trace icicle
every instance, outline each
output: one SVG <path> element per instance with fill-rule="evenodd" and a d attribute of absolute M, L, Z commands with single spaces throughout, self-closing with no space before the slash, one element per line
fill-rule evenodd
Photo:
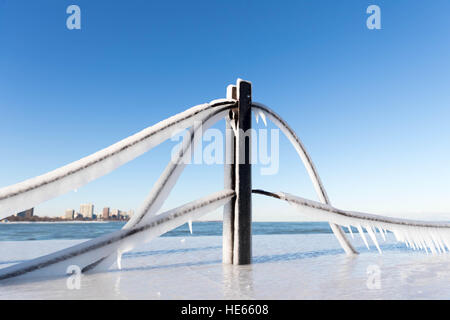
<path fill-rule="evenodd" d="M 189 220 L 188 222 L 190 233 L 193 234 L 192 221 L 193 220 Z"/>
<path fill-rule="evenodd" d="M 381 228 L 383 232 L 385 235 L 386 237 L 388 233 L 388 230 L 384 227 Z"/>
<path fill-rule="evenodd" d="M 379 248 L 378 242 L 374 233 L 371 226 L 369 225 L 365 226 L 365 227 L 368 233 L 371 238 L 377 249 L 380 254 L 382 253 L 380 247 Z"/>
<path fill-rule="evenodd" d="M 438 236 L 439 235 L 435 233 L 434 228 L 431 232 L 431 236 L 433 240 L 436 244 L 437 248 L 440 254 L 441 253 L 445 253 L 445 248 L 441 240 Z"/>
<path fill-rule="evenodd" d="M 354 239 L 354 236 L 352 230 L 351 225 L 348 225 L 347 227 L 349 231 L 349 232 L 351 235 L 352 239 Z"/>
<path fill-rule="evenodd" d="M 415 237 L 412 237 L 410 241 L 411 241 L 412 244 L 414 249 L 416 250 L 420 250 L 421 248 L 419 243 Z"/>
<path fill-rule="evenodd" d="M 431 241 L 429 246 L 431 251 L 433 255 L 438 255 L 436 254 L 441 253 L 437 246 L 434 244 L 432 240 Z"/>
<path fill-rule="evenodd" d="M 450 243 L 448 242 L 448 238 L 447 238 L 443 235 L 439 234 L 441 235 L 438 235 L 442 237 L 442 240 L 445 245 L 447 249 L 447 251 L 450 251 Z"/>
<path fill-rule="evenodd" d="M 420 234 L 416 229 L 415 232 L 414 232 L 417 238 L 418 244 L 419 244 L 419 248 L 426 251 L 428 254 L 428 252 L 421 236 L 420 235 Z"/>
<path fill-rule="evenodd" d="M 382 237 L 384 241 L 386 241 L 386 237 L 384 233 L 384 231 L 382 227 L 378 227 L 378 230 Z"/>
<path fill-rule="evenodd" d="M 267 123 L 266 116 L 263 111 L 259 110 L 258 112 L 266 127 L 267 127 Z"/>
<path fill-rule="evenodd" d="M 117 253 L 117 266 L 120 271 L 122 269 L 121 262 L 122 258 L 122 254 L 119 250 Z"/>
<path fill-rule="evenodd" d="M 231 121 L 230 119 L 230 123 L 232 130 L 233 128 L 234 133 L 237 134 L 237 125 L 235 120 L 233 118 Z"/>
<path fill-rule="evenodd" d="M 361 226 L 362 225 L 358 225 L 356 226 L 358 230 L 358 231 L 364 242 L 368 250 L 370 250 L 368 243 L 364 235 L 363 230 Z"/>
<path fill-rule="evenodd" d="M 259 112 L 255 112 L 255 118 L 257 125 L 259 122 Z"/>
<path fill-rule="evenodd" d="M 434 230 L 430 230 L 429 235 L 428 233 L 428 238 L 430 242 L 430 243 L 434 248 L 436 253 L 434 254 L 438 254 L 442 253 L 440 249 L 440 247 L 436 240 L 434 236 Z"/>
<path fill-rule="evenodd" d="M 431 230 L 430 233 L 430 237 L 433 244 L 436 249 L 437 253 L 439 254 L 443 253 L 441 249 L 440 243 L 439 243 L 437 238 L 435 237 L 434 230 Z"/>
<path fill-rule="evenodd" d="M 404 235 L 402 232 L 402 237 L 398 236 L 399 232 L 395 232 L 394 234 L 396 237 L 396 239 L 398 239 L 403 242 L 407 245 L 407 247 L 411 248 L 414 250 L 416 250 L 416 247 L 414 242 L 413 239 L 410 238 L 407 232 L 406 231 Z"/>
<path fill-rule="evenodd" d="M 413 248 L 413 250 L 419 250 L 420 248 L 416 238 L 413 234 L 413 231 L 409 232 L 411 233 L 405 232 L 405 238 L 409 240 Z"/>
<path fill-rule="evenodd" d="M 429 250 L 434 256 L 436 253 L 436 247 L 435 247 L 431 238 L 428 233 L 424 233 L 421 229 L 418 229 L 418 232 L 421 236 L 422 237 L 425 249 L 427 252 L 427 254 Z"/>

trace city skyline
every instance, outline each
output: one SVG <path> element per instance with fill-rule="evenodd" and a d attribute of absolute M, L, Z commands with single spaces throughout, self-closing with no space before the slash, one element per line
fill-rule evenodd
<path fill-rule="evenodd" d="M 122 218 L 127 219 L 131 218 L 135 214 L 133 209 L 126 210 L 116 209 L 117 208 L 104 207 L 101 211 L 96 213 L 94 210 L 95 204 L 80 204 L 80 210 L 78 211 L 74 209 L 66 209 L 63 215 L 55 216 L 55 217 L 67 220 L 78 220 L 82 219 L 93 220 L 101 220 L 116 219 L 121 220 Z M 41 215 L 34 215 L 34 208 L 30 208 L 30 209 L 16 213 L 15 213 L 10 216 L 15 216 L 23 218 L 30 218 L 34 216 L 39 217 L 48 217 Z"/>
<path fill-rule="evenodd" d="M 118 209 L 116 208 L 104 207 L 99 211 L 95 212 L 95 205 L 91 203 L 89 204 L 80 204 L 80 209 L 78 212 L 74 209 L 66 209 L 66 212 L 64 216 L 67 220 L 68 213 L 72 215 L 72 220 L 80 216 L 84 218 L 93 219 L 104 219 L 104 220 L 115 217 L 118 218 L 122 217 L 131 218 L 134 213 L 134 209 L 124 210 Z"/>

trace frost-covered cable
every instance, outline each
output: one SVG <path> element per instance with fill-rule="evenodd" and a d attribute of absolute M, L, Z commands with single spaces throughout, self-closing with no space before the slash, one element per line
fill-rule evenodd
<path fill-rule="evenodd" d="M 295 148 L 303 163 L 309 175 L 320 201 L 326 204 L 330 204 L 328 196 L 323 185 L 316 169 L 312 161 L 303 144 L 299 138 L 289 125 L 276 113 L 268 107 L 263 104 L 254 102 L 252 105 L 252 109 L 260 113 L 265 121 L 265 115 L 283 132 Z M 344 250 L 348 254 L 355 254 L 358 253 L 346 237 L 342 229 L 337 225 L 330 223 L 330 227 Z"/>
<path fill-rule="evenodd" d="M 93 267 L 92 263 L 96 261 L 100 261 L 102 257 L 107 257 L 111 251 L 116 250 L 125 243 L 131 245 L 144 243 L 187 222 L 187 221 L 197 219 L 203 215 L 222 206 L 236 194 L 233 190 L 222 190 L 153 217 L 150 221 L 136 226 L 130 229 L 122 229 L 112 233 L 82 243 L 63 250 L 5 268 L 0 269 L 0 280 L 5 280 L 21 276 L 25 277 L 44 276 L 49 276 L 53 277 L 66 275 L 69 266 L 77 266 L 83 271 L 87 271 Z"/>
<path fill-rule="evenodd" d="M 196 120 L 201 119 L 218 108 L 237 104 L 235 100 L 219 99 L 206 104 L 198 105 L 158 123 L 91 155 L 40 176 L 32 178 L 17 184 L 0 189 L 0 219 L 16 212 L 27 209 L 43 202 L 78 188 L 108 173 L 139 156 L 171 137 L 173 133 L 190 127 Z"/>
<path fill-rule="evenodd" d="M 270 192 L 262 190 L 253 190 L 253 193 L 265 195 L 286 201 L 296 207 L 303 213 L 308 214 L 316 218 L 320 218 L 348 228 L 350 232 L 352 226 L 358 230 L 365 244 L 368 248 L 368 243 L 363 231 L 363 227 L 381 254 L 381 250 L 375 235 L 378 232 L 384 240 L 386 231 L 391 231 L 394 235 L 397 241 L 404 242 L 408 247 L 424 249 L 427 253 L 428 250 L 435 254 L 450 251 L 450 223 L 436 222 L 396 218 L 338 209 L 330 205 L 292 195 L 288 193 L 280 192 Z"/>
<path fill-rule="evenodd" d="M 184 136 L 182 145 L 176 156 L 172 158 L 167 166 L 136 213 L 127 223 L 123 228 L 129 229 L 152 218 L 161 207 L 169 195 L 179 177 L 186 166 L 186 162 L 193 156 L 193 148 L 206 130 L 228 114 L 230 106 L 223 106 L 207 116 L 199 122 L 194 124 Z M 101 257 L 102 261 L 98 261 L 98 263 L 93 265 L 92 269 L 101 270 L 106 270 L 115 262 L 120 263 L 122 254 L 135 248 L 127 245 L 124 247 L 120 247 L 108 257 Z M 189 223 L 190 230 L 192 230 L 191 220 Z"/>
<path fill-rule="evenodd" d="M 227 115 L 231 106 L 226 106 L 218 109 L 213 113 L 210 114 L 190 128 L 183 139 L 183 144 L 175 157 L 170 160 L 168 164 L 139 209 L 136 213 L 123 228 L 130 228 L 136 225 L 145 219 L 149 219 L 160 209 L 170 193 L 189 160 L 188 158 L 193 156 L 193 146 L 197 145 L 198 140 L 202 138 L 202 133 Z"/>

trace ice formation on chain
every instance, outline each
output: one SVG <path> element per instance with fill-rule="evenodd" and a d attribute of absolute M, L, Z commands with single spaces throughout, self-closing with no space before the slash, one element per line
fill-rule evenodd
<path fill-rule="evenodd" d="M 193 150 L 202 137 L 202 133 L 219 120 L 223 118 L 228 113 L 228 109 L 223 111 L 218 111 L 208 115 L 205 119 L 194 124 L 185 135 L 183 139 L 182 145 L 176 156 L 169 163 L 153 187 L 149 194 L 135 214 L 123 228 L 128 229 L 133 227 L 142 221 L 147 221 L 152 218 L 161 207 L 173 188 L 186 165 L 188 158 L 193 156 Z M 121 247 L 114 252 L 111 252 L 111 256 L 107 257 L 101 257 L 102 260 L 94 267 L 97 271 L 106 270 L 116 261 L 120 270 L 121 265 L 120 263 L 122 254 L 135 248 L 128 245 L 125 247 Z M 192 221 L 188 222 L 190 230 L 192 234 Z"/>
<path fill-rule="evenodd" d="M 394 235 L 397 241 L 405 243 L 407 247 L 414 249 L 421 249 L 429 253 L 438 254 L 450 251 L 450 223 L 433 222 L 395 218 L 358 212 L 342 210 L 335 208 L 330 205 L 306 199 L 283 192 L 273 193 L 260 190 L 254 190 L 254 193 L 263 194 L 284 200 L 295 206 L 301 212 L 336 224 L 345 227 L 347 227 L 350 231 L 352 226 L 356 228 L 369 250 L 369 245 L 364 233 L 364 228 L 379 252 L 382 253 L 376 237 L 376 232 L 385 240 L 386 231 L 391 231 Z"/>
<path fill-rule="evenodd" d="M 260 110 L 257 110 L 255 113 L 255 117 L 256 123 L 259 123 L 259 118 L 260 116 L 263 121 L 265 126 L 267 126 L 267 123 L 266 118 L 264 112 Z"/>
<path fill-rule="evenodd" d="M 188 109 L 194 111 L 191 113 L 182 112 L 184 121 L 189 118 L 191 119 L 183 126 L 192 126 L 186 136 L 191 138 L 183 140 L 183 145 L 176 158 L 169 162 L 169 164 L 136 214 L 124 227 L 124 229 L 131 229 L 136 226 L 149 222 L 160 208 L 172 189 L 185 166 L 187 158 L 193 152 L 188 152 L 192 142 L 195 146 L 196 141 L 201 138 L 201 133 L 226 115 L 231 107 L 235 105 L 235 101 L 225 100 L 215 100 L 208 105 L 208 110 L 200 106 Z M 123 253 L 132 250 L 138 242 L 122 241 L 114 246 L 105 247 L 102 251 L 97 251 L 97 254 L 90 253 L 90 259 L 93 259 L 87 269 L 108 269 L 115 261 L 120 269 L 121 267 L 121 257 Z M 165 138 L 169 137 L 175 132 L 185 128 L 179 124 L 180 116 L 174 121 L 170 121 L 173 117 L 163 122 L 162 130 L 170 129 L 170 133 L 165 133 Z M 0 204 L 4 205 L 7 199 L 11 204 L 11 198 L 18 195 L 10 191 L 9 196 L 4 196 L 3 201 L 0 197 Z M 135 137 L 134 141 L 142 139 L 142 132 L 124 140 L 130 140 L 130 138 Z M 149 139 L 156 139 L 148 132 L 144 136 Z M 41 181 L 46 179 L 48 180 L 48 174 L 41 177 Z M 120 142 L 102 151 L 114 148 Z M 95 158 L 97 153 L 89 157 Z M 153 126 L 143 131 L 149 131 Z M 43 183 L 40 189 L 47 184 Z M 74 246 L 74 250 L 80 246 Z M 25 193 L 34 189 L 29 190 L 25 190 Z M 172 124 L 178 122 L 177 126 Z M 75 174 L 79 175 L 82 173 L 78 172 Z M 58 185 L 53 181 L 55 187 Z M 91 162 L 96 160 L 91 158 Z M 66 167 L 64 167 L 54 171 L 57 171 Z M 133 141 L 128 143 L 132 145 Z M 68 166 L 74 166 L 74 163 Z M 73 248 L 69 248 L 65 250 L 70 250 Z"/>
<path fill-rule="evenodd" d="M 228 113 L 228 110 L 222 110 L 210 114 L 200 121 L 196 122 L 183 139 L 183 143 L 181 148 L 176 155 L 169 163 L 155 184 L 147 197 L 136 213 L 124 227 L 125 228 L 129 228 L 137 224 L 142 220 L 149 219 L 160 209 L 172 190 L 177 180 L 186 166 L 189 159 L 188 158 L 193 156 L 193 150 L 192 146 L 196 146 L 198 142 L 202 137 L 202 133 L 221 119 Z"/>
<path fill-rule="evenodd" d="M 188 223 L 189 229 L 191 234 L 193 234 L 192 220 L 189 220 Z"/>
<path fill-rule="evenodd" d="M 227 110 L 236 104 L 235 100 L 219 99 L 209 103 L 196 106 L 162 121 L 100 151 L 67 165 L 45 174 L 11 186 L 0 189 L 0 219 L 14 213 L 27 209 L 45 201 L 79 188 L 87 183 L 107 174 L 115 169 L 148 151 L 169 138 L 174 133 L 192 126 L 194 122 L 198 121 L 210 114 L 222 110 Z"/>
<path fill-rule="evenodd" d="M 252 103 L 252 109 L 263 118 L 265 123 L 266 116 L 284 133 L 294 147 L 302 161 L 311 179 L 317 194 L 321 202 L 325 204 L 330 204 L 328 196 L 313 163 L 304 146 L 296 134 L 281 117 L 268 107 L 260 103 Z M 356 254 L 357 252 L 346 237 L 342 229 L 337 225 L 331 222 L 330 221 L 330 226 L 334 234 L 338 240 L 341 246 L 347 254 Z"/>
<path fill-rule="evenodd" d="M 121 248 L 134 247 L 135 245 L 144 243 L 169 231 L 191 220 L 197 219 L 203 215 L 222 206 L 230 200 L 235 194 L 233 190 L 223 190 L 176 208 L 152 217 L 147 221 L 142 221 L 135 226 L 129 229 L 122 229 L 112 233 L 87 241 L 75 246 L 47 255 L 8 267 L 0 270 L 0 280 L 4 280 L 14 278 L 20 276 L 23 278 L 37 276 L 59 276 L 66 275 L 69 266 L 75 265 L 81 268 L 83 272 L 89 271 L 102 261 L 102 257 L 106 258 L 110 256 L 111 252 L 117 251 Z"/>

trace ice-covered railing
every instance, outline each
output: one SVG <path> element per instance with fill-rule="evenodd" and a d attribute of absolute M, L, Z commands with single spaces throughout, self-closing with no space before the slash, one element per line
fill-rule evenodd
<path fill-rule="evenodd" d="M 4 280 L 21 276 L 21 278 L 40 276 L 61 276 L 66 274 L 69 266 L 76 265 L 84 272 L 94 269 L 98 264 L 102 263 L 110 257 L 113 252 L 147 242 L 154 238 L 190 221 L 200 218 L 203 215 L 222 206 L 234 196 L 234 190 L 224 190 L 155 216 L 147 221 L 142 221 L 131 228 L 123 229 L 82 243 L 60 251 L 25 262 L 14 265 L 0 270 L 0 280 Z M 118 263 L 120 269 L 120 259 Z"/>
<path fill-rule="evenodd" d="M 235 106 L 236 101 L 230 100 L 215 100 L 204 109 L 203 105 L 192 108 L 182 113 L 182 117 L 170 118 L 162 123 L 161 130 L 167 139 L 175 132 L 190 126 L 187 135 L 190 139 L 183 139 L 183 144 L 176 157 L 171 160 L 164 171 L 139 209 L 122 230 L 79 244 L 69 248 L 0 270 L 0 280 L 10 279 L 19 276 L 51 275 L 56 276 L 66 274 L 68 266 L 76 265 L 84 272 L 92 270 L 103 270 L 109 268 L 115 261 L 120 269 L 122 253 L 132 250 L 136 245 L 144 243 L 187 222 L 191 225 L 191 222 L 207 212 L 214 210 L 223 205 L 236 194 L 231 190 L 224 190 L 167 212 L 156 215 L 172 189 L 185 166 L 187 156 L 192 155 L 189 149 L 201 137 L 200 133 L 228 114 L 230 109 Z M 151 140 L 156 138 L 161 143 L 160 137 L 154 137 L 147 132 L 144 136 Z M 180 119 L 187 122 L 181 126 Z M 76 174 L 82 174 L 84 170 L 80 170 Z M 154 126 L 144 130 L 150 131 Z M 143 139 L 138 137 L 133 141 Z M 107 149 L 113 149 L 115 145 Z"/>
<path fill-rule="evenodd" d="M 381 254 L 381 250 L 375 235 L 378 231 L 385 240 L 385 229 L 393 232 L 397 240 L 414 249 L 424 249 L 428 254 L 428 250 L 435 254 L 450 251 L 450 224 L 433 222 L 426 222 L 413 220 L 393 218 L 348 211 L 337 209 L 332 206 L 315 167 L 303 144 L 295 133 L 283 119 L 268 107 L 260 103 L 253 103 L 252 105 L 257 117 L 268 118 L 283 132 L 295 148 L 303 163 L 309 175 L 321 202 L 312 201 L 281 192 L 273 193 L 261 190 L 254 190 L 252 192 L 270 196 L 284 200 L 296 206 L 299 210 L 316 218 L 321 218 L 329 222 L 333 232 L 347 254 L 357 253 L 344 234 L 342 227 L 347 227 L 353 238 L 351 226 L 355 227 L 359 232 L 366 246 L 369 247 L 363 231 L 363 227 Z"/>
<path fill-rule="evenodd" d="M 202 121 L 196 122 L 189 130 L 186 134 L 183 140 L 183 144 L 175 157 L 173 157 L 169 163 L 136 213 L 127 223 L 123 228 L 128 229 L 132 228 L 139 224 L 145 223 L 153 218 L 166 200 L 186 165 L 189 156 L 193 156 L 192 152 L 190 152 L 191 148 L 195 146 L 198 140 L 202 138 L 201 134 L 211 126 L 226 115 L 229 111 L 228 108 L 224 110 L 220 109 L 208 114 Z M 99 260 L 93 263 L 93 269 L 100 270 L 106 270 L 116 261 L 119 268 L 122 254 L 133 249 L 137 243 L 124 241 L 118 246 L 110 251 L 108 256 L 103 256 L 98 258 Z M 192 234 L 192 219 L 188 220 L 189 227 Z"/>
<path fill-rule="evenodd" d="M 256 114 L 256 117 L 261 116 L 265 123 L 266 116 L 282 131 L 289 140 L 297 152 L 303 163 L 309 175 L 320 201 L 325 204 L 330 204 L 330 201 L 316 169 L 312 161 L 303 144 L 292 128 L 281 117 L 268 107 L 261 103 L 253 103 L 252 108 Z M 341 246 L 347 254 L 355 254 L 357 252 L 351 244 L 340 227 L 330 221 L 330 226 L 334 234 L 338 240 Z"/>
<path fill-rule="evenodd" d="M 369 250 L 369 245 L 364 233 L 364 228 L 380 253 L 381 252 L 376 235 L 377 231 L 385 241 L 386 231 L 391 231 L 394 235 L 397 241 L 403 242 L 409 247 L 415 250 L 420 249 L 435 254 L 450 251 L 450 223 L 431 222 L 416 220 L 402 219 L 338 209 L 330 205 L 321 203 L 282 192 L 275 193 L 262 190 L 253 190 L 253 193 L 265 195 L 286 201 L 295 207 L 300 211 L 313 217 L 325 220 L 347 228 L 353 237 L 351 226 L 356 228 Z"/>
<path fill-rule="evenodd" d="M 114 170 L 146 152 L 171 137 L 173 133 L 190 127 L 197 121 L 201 121 L 204 117 L 212 113 L 229 109 L 235 105 L 237 101 L 221 99 L 204 104 L 198 105 L 158 123 L 104 149 L 65 166 L 45 174 L 8 187 L 0 189 L 0 219 L 12 214 L 35 206 L 43 202 L 76 189 Z"/>

